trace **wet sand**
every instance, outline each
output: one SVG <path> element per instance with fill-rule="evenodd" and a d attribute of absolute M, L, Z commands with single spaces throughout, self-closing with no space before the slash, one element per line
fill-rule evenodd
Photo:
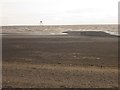
<path fill-rule="evenodd" d="M 4 35 L 3 38 L 3 88 L 97 88 L 114 88 L 118 87 L 118 70 L 117 68 L 118 64 L 118 60 L 117 53 L 118 55 L 117 41 L 117 37 L 106 37 L 86 36 L 64 35 L 32 35 Z"/>

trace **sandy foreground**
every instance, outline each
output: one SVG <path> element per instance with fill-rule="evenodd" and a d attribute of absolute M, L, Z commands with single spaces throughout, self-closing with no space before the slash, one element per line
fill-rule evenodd
<path fill-rule="evenodd" d="M 110 37 L 80 36 L 76 36 L 56 35 L 58 36 L 47 35 L 41 36 L 43 35 L 26 35 L 28 36 L 22 35 L 4 35 L 3 38 L 3 88 L 97 88 L 114 88 L 118 87 L 118 59 L 117 55 L 118 53 L 117 42 L 117 38 L 115 37 Z"/>

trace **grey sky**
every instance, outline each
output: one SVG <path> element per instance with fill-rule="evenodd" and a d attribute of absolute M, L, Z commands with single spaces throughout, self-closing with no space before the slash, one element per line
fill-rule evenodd
<path fill-rule="evenodd" d="M 2 15 L 0 16 L 2 19 L 2 25 L 20 25 L 39 24 L 39 21 L 42 20 L 45 25 L 62 24 L 112 24 L 117 23 L 118 13 L 118 0 L 4 0 L 0 1 L 2 6 L 1 8 L 2 12 L 1 10 Z"/>

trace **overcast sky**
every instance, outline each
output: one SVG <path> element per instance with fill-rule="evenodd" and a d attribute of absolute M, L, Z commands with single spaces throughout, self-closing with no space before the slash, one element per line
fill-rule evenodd
<path fill-rule="evenodd" d="M 118 1 L 120 0 L 1 0 L 0 2 L 2 7 L 1 8 L 2 12 L 1 10 L 2 15 L 0 15 L 0 16 L 2 19 L 2 25 L 25 25 L 34 24 L 38 25 L 41 20 L 42 20 L 44 25 L 63 24 L 113 24 L 117 23 L 118 19 Z"/>

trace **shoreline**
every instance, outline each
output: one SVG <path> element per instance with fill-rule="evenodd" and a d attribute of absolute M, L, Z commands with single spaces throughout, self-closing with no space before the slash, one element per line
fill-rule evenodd
<path fill-rule="evenodd" d="M 117 88 L 118 86 L 118 59 L 117 55 L 118 51 L 117 45 L 117 38 L 115 37 L 101 37 L 81 36 L 74 36 L 66 35 L 62 36 L 56 35 L 58 36 L 51 35 L 53 36 L 43 35 L 44 36 L 38 35 L 26 35 L 22 36 L 18 35 L 13 36 L 11 35 L 3 35 L 2 40 L 3 38 L 2 46 L 3 44 L 3 88 L 10 88 L 8 87 L 15 88 Z"/>

